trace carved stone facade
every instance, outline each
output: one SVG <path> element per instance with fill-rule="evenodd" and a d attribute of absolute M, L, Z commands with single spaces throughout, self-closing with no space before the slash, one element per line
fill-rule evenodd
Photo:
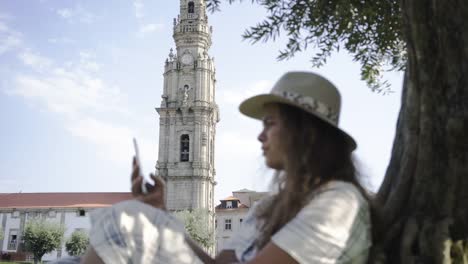
<path fill-rule="evenodd" d="M 219 120 L 219 112 L 215 100 L 215 84 L 216 86 L 214 59 L 207 54 L 211 44 L 211 37 L 212 29 L 208 25 L 208 18 L 206 14 L 206 4 L 204 0 L 180 0 L 180 15 L 174 20 L 173 35 L 177 50 L 171 50 L 165 63 L 163 91 L 161 105 L 156 109 L 160 117 L 159 154 L 156 166 L 157 174 L 163 176 L 167 182 L 167 192 L 166 201 L 168 209 L 175 210 L 202 208 L 208 209 L 212 215 L 212 225 L 214 228 L 214 189 L 215 181 L 214 148 L 216 128 L 216 124 Z"/>

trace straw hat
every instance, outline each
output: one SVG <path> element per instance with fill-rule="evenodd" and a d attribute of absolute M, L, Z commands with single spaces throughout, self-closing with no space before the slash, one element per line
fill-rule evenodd
<path fill-rule="evenodd" d="M 315 73 L 309 72 L 286 72 L 277 82 L 273 87 L 270 93 L 257 95 L 243 101 L 239 106 L 240 112 L 247 116 L 257 119 L 262 119 L 264 114 L 264 105 L 268 103 L 279 103 L 291 105 L 299 108 L 315 116 L 329 124 L 335 128 L 344 135 L 352 148 L 356 149 L 356 143 L 352 137 L 344 131 L 338 127 L 339 118 L 341 103 L 341 97 L 336 87 L 329 81 L 323 77 Z"/>

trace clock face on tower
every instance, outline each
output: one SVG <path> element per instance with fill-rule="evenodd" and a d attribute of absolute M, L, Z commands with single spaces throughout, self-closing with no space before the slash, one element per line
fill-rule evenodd
<path fill-rule="evenodd" d="M 181 58 L 181 62 L 186 65 L 192 64 L 193 60 L 193 57 L 189 54 L 188 53 L 184 54 Z"/>

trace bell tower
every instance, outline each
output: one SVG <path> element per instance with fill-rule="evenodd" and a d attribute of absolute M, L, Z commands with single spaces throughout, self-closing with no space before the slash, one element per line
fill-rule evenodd
<path fill-rule="evenodd" d="M 160 117 L 159 154 L 155 172 L 167 180 L 166 204 L 169 210 L 179 210 L 201 208 L 208 209 L 214 218 L 214 189 L 215 181 L 214 148 L 216 128 L 216 124 L 219 120 L 218 108 L 215 102 L 215 86 L 216 82 L 214 60 L 208 53 L 211 43 L 212 28 L 208 26 L 208 20 L 205 0 L 180 0 L 180 14 L 173 22 L 173 36 L 176 46 L 175 50 L 171 49 L 165 62 L 163 91 L 161 105 L 156 109 Z"/>

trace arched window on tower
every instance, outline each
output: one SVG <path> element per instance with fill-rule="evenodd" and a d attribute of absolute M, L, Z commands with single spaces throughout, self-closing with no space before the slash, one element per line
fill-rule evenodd
<path fill-rule="evenodd" d="M 180 160 L 181 162 L 185 162 L 189 161 L 189 147 L 190 143 L 189 136 L 188 134 L 183 134 L 182 136 L 181 134 L 180 152 Z"/>
<path fill-rule="evenodd" d="M 193 14 L 194 12 L 194 2 L 190 1 L 188 4 L 188 12 L 189 14 Z"/>

